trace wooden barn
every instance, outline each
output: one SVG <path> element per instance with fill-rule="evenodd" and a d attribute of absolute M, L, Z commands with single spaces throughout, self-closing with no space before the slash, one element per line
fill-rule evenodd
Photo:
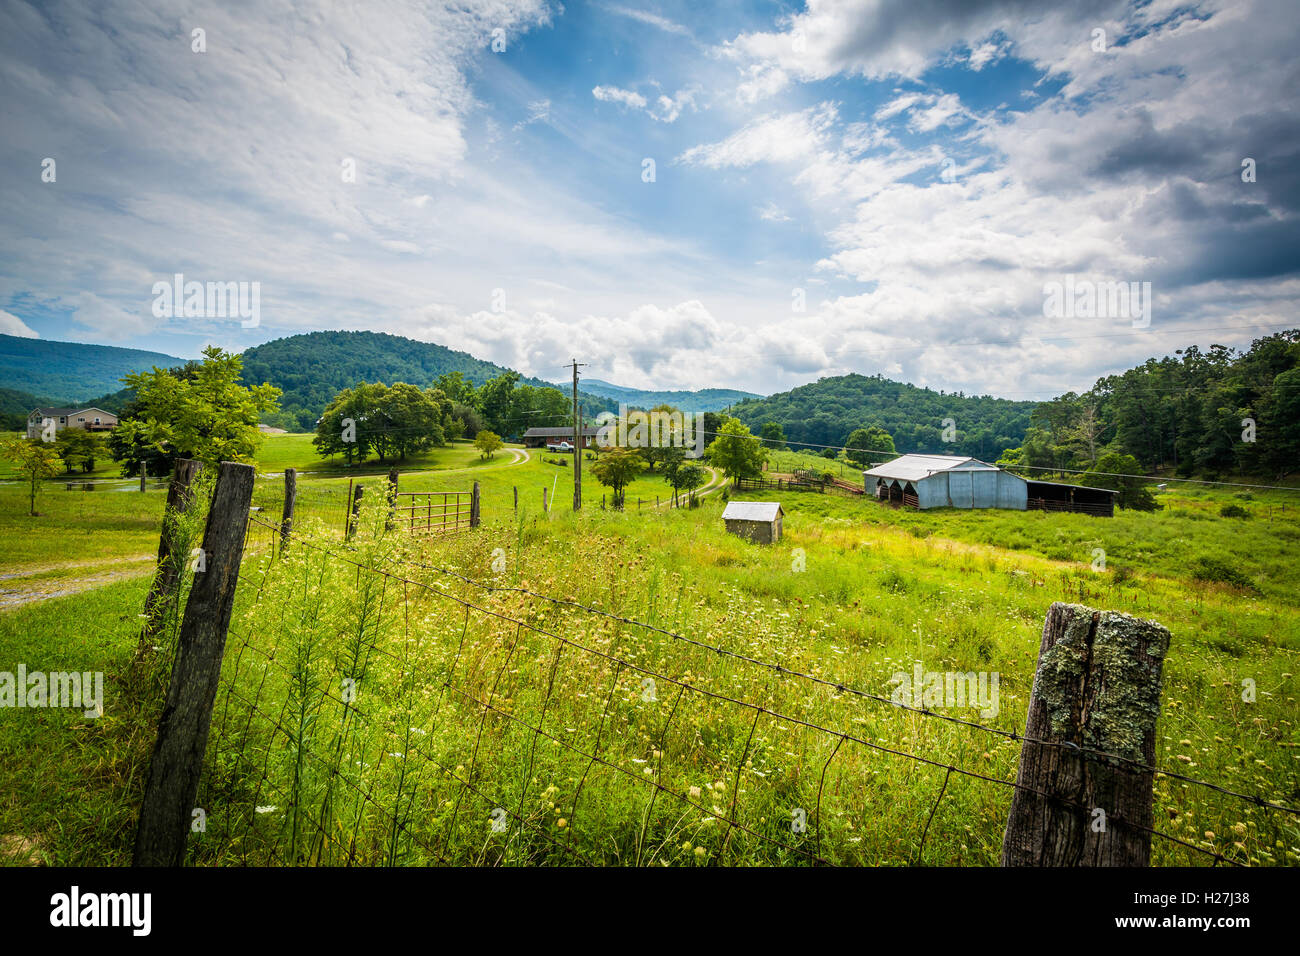
<path fill-rule="evenodd" d="M 776 543 L 781 539 L 783 511 L 779 503 L 769 502 L 732 501 L 728 503 L 722 515 L 727 532 L 734 534 L 757 543 Z"/>

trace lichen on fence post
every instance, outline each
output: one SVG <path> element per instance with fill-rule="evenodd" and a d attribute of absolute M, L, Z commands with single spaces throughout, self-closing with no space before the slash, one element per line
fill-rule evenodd
<path fill-rule="evenodd" d="M 1161 698 L 1161 668 L 1170 643 L 1170 632 L 1160 624 L 1109 611 L 1099 611 L 1076 604 L 1054 603 L 1047 613 L 1028 713 L 1019 769 L 1003 845 L 1003 866 L 1146 866 L 1150 861 L 1155 733 Z"/>

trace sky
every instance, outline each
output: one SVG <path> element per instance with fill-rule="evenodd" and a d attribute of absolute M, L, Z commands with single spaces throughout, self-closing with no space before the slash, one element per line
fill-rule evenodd
<path fill-rule="evenodd" d="M 211 343 L 233 351 L 302 331 L 370 329 L 438 343 L 553 381 L 575 357 L 586 375 L 637 388 L 733 387 L 766 394 L 845 372 L 881 375 L 935 388 L 1021 399 L 1049 398 L 1190 344 L 1244 347 L 1254 338 L 1295 325 L 1300 282 L 1300 6 L 1293 0 L 1077 0 L 813 0 L 809 3 L 464 1 L 460 3 L 103 0 L 100 4 L 0 0 L 0 333 L 158 350 L 188 359 Z M 258 284 L 258 321 L 160 308 L 158 284 L 185 281 Z M 1147 312 L 1051 308 L 1048 289 L 1134 289 Z"/>

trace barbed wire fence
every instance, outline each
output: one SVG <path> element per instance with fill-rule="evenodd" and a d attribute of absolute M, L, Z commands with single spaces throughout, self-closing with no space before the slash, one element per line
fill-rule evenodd
<path fill-rule="evenodd" d="M 1152 780 L 1158 776 L 1294 821 L 1300 808 L 1155 765 L 1150 744 L 1136 756 L 1088 744 L 1078 725 L 1061 734 L 1031 714 L 1024 734 L 916 706 L 583 603 L 523 587 L 483 581 L 385 549 L 382 512 L 374 511 L 374 537 L 353 546 L 286 529 L 263 513 L 236 515 L 250 548 L 231 604 L 243 609 L 230 626 L 211 708 L 212 731 L 195 782 L 178 842 L 200 861 L 286 865 L 511 864 L 579 865 L 927 863 L 926 844 L 943 828 L 943 803 L 1006 814 L 1005 790 L 1013 802 L 1003 846 L 1002 862 L 1146 863 L 1153 840 L 1178 850 L 1181 862 L 1242 865 L 1249 855 L 1204 845 L 1157 828 L 1152 817 Z M 895 725 L 900 718 L 1021 745 L 1014 780 L 962 758 L 984 749 L 959 742 L 942 758 L 920 752 Z M 867 805 L 870 780 L 892 796 L 890 808 Z M 871 832 L 881 815 L 892 815 L 892 843 Z M 652 653 L 665 645 L 680 648 L 679 656 Z"/>

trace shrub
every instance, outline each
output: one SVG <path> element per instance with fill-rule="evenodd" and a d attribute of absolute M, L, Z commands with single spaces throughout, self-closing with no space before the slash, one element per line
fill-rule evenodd
<path fill-rule="evenodd" d="M 1199 557 L 1193 565 L 1192 572 L 1193 579 L 1217 583 L 1224 583 L 1242 590 L 1253 591 L 1257 590 L 1251 579 L 1242 572 L 1217 558 L 1203 555 Z"/>
<path fill-rule="evenodd" d="M 1222 517 L 1235 518 L 1247 518 L 1251 517 L 1251 513 L 1246 509 L 1234 504 L 1226 504 L 1221 507 L 1219 512 Z"/>

